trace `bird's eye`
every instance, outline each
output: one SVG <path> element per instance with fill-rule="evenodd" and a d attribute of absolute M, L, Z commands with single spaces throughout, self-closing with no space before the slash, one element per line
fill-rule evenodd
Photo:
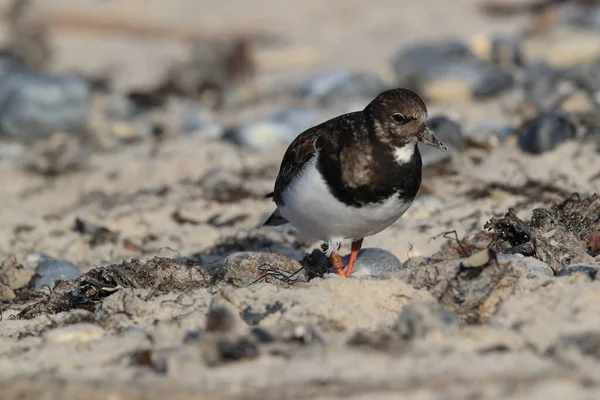
<path fill-rule="evenodd" d="M 393 120 L 400 124 L 404 124 L 407 120 L 403 114 L 399 113 L 396 113 L 392 115 Z"/>

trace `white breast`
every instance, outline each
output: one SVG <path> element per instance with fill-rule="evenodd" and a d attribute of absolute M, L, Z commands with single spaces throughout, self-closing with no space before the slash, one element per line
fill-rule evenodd
<path fill-rule="evenodd" d="M 396 195 L 380 203 L 370 205 L 359 208 L 348 206 L 338 200 L 331 194 L 327 185 L 317 168 L 317 154 L 305 166 L 299 175 L 281 195 L 285 205 L 280 207 L 281 214 L 305 236 L 315 239 L 331 242 L 347 239 L 357 240 L 382 231 L 398 219 L 407 211 L 411 204 L 403 201 Z"/>

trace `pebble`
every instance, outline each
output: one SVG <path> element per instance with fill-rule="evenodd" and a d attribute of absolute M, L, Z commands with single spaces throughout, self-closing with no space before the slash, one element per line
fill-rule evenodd
<path fill-rule="evenodd" d="M 516 260 L 524 263 L 528 267 L 529 271 L 527 278 L 533 279 L 540 277 L 553 277 L 554 273 L 550 266 L 544 262 L 533 257 L 527 256 L 527 257 L 521 254 L 498 254 L 497 258 L 500 263 Z"/>
<path fill-rule="evenodd" d="M 406 340 L 410 340 L 422 338 L 432 332 L 439 331 L 447 332 L 459 330 L 459 320 L 457 315 L 447 310 L 438 303 L 414 301 L 405 305 L 402 310 L 394 330 L 398 332 L 401 338 Z"/>
<path fill-rule="evenodd" d="M 13 290 L 8 286 L 3 283 L 0 282 L 0 301 L 7 302 L 14 300 L 16 296 Z"/>
<path fill-rule="evenodd" d="M 42 252 L 29 252 L 31 253 L 26 254 L 23 261 L 23 265 L 27 268 L 30 269 L 34 269 L 38 267 L 38 265 L 44 261 L 49 260 L 53 260 L 53 258 L 46 254 Z"/>
<path fill-rule="evenodd" d="M 594 280 L 597 278 L 597 274 L 600 266 L 587 265 L 583 264 L 576 264 L 572 265 L 569 265 L 557 272 L 556 276 L 559 277 L 570 276 L 578 274 L 584 275 L 590 278 L 590 280 Z"/>
<path fill-rule="evenodd" d="M 577 133 L 576 126 L 563 115 L 556 113 L 547 113 L 528 123 L 524 126 L 518 140 L 519 146 L 522 150 L 529 153 L 538 154 L 544 153 L 552 150 L 565 141 L 575 138 Z"/>
<path fill-rule="evenodd" d="M 37 267 L 33 278 L 30 283 L 30 284 L 34 289 L 39 290 L 46 286 L 54 288 L 56 280 L 60 279 L 61 280 L 68 281 L 76 278 L 82 273 L 77 266 L 67 261 L 63 261 L 50 259 L 41 262 Z"/>
<path fill-rule="evenodd" d="M 401 49 L 391 59 L 392 68 L 396 76 L 396 81 L 399 86 L 412 86 L 415 80 L 425 71 L 435 65 L 444 65 L 459 60 L 473 59 L 473 54 L 467 45 L 457 40 L 448 40 L 446 41 L 417 44 L 411 47 Z"/>
<path fill-rule="evenodd" d="M 90 108 L 90 91 L 85 81 L 76 76 L 40 74 L 23 69 L 18 69 L 6 76 L 0 85 L 0 130 L 5 134 L 26 142 L 46 137 L 57 132 L 79 132 L 87 126 Z"/>
<path fill-rule="evenodd" d="M 376 276 L 405 269 L 403 265 L 397 257 L 391 253 L 383 249 L 377 248 L 362 248 L 358 255 L 352 272 L 352 276 L 364 277 L 365 276 Z M 349 261 L 349 254 L 342 258 L 346 267 Z"/>
<path fill-rule="evenodd" d="M 27 286 L 31 280 L 35 272 L 30 269 L 15 267 L 10 267 L 8 268 L 3 268 L 0 272 L 0 277 L 1 281 L 12 289 L 15 290 L 23 288 Z"/>
<path fill-rule="evenodd" d="M 496 67 L 498 68 L 491 68 L 484 72 L 473 88 L 473 94 L 476 99 L 486 99 L 494 97 L 504 93 L 512 89 L 515 84 L 515 79 L 511 71 L 504 68 Z"/>
<path fill-rule="evenodd" d="M 183 133 L 187 135 L 196 135 L 201 134 L 211 138 L 217 138 L 222 136 L 224 129 L 221 125 L 217 123 L 207 111 L 197 107 L 188 107 L 183 110 L 181 118 L 181 126 L 180 128 Z"/>
<path fill-rule="evenodd" d="M 266 277 L 265 282 L 279 281 L 288 282 L 288 277 L 292 281 L 305 281 L 305 275 L 301 271 L 303 268 L 299 262 L 281 254 L 261 252 L 237 252 L 228 256 L 210 268 L 208 272 L 211 274 L 214 281 L 222 281 L 237 287 L 245 287 L 255 282 L 262 277 Z"/>
<path fill-rule="evenodd" d="M 254 120 L 240 126 L 229 129 L 224 133 L 223 137 L 240 146 L 246 147 L 258 151 L 263 151 L 275 148 L 289 145 L 301 132 L 314 125 L 317 121 L 317 113 L 304 109 L 289 109 L 280 111 L 260 120 Z"/>
<path fill-rule="evenodd" d="M 344 71 L 327 71 L 311 78 L 304 82 L 301 88 L 301 94 L 305 97 L 314 101 L 322 105 L 331 106 L 339 104 L 346 104 L 350 101 L 361 99 L 366 99 L 369 101 L 388 88 L 384 81 L 378 76 L 370 73 L 362 72 L 355 73 Z"/>
<path fill-rule="evenodd" d="M 106 100 L 105 113 L 108 118 L 112 120 L 126 120 L 134 117 L 137 111 L 134 103 L 130 100 L 122 93 L 117 92 L 113 92 Z"/>

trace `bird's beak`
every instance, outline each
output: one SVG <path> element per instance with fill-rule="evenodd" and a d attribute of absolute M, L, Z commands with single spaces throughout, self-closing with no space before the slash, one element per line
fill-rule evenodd
<path fill-rule="evenodd" d="M 442 151 L 447 151 L 447 147 L 442 143 L 428 127 L 424 126 L 422 130 L 418 133 L 418 140 L 423 143 L 427 145 L 438 149 Z"/>

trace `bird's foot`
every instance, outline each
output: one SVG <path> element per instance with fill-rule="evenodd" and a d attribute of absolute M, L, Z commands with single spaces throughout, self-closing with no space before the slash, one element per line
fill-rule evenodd
<path fill-rule="evenodd" d="M 345 277 L 344 265 L 342 257 L 339 253 L 333 252 L 332 252 L 329 258 L 331 263 L 333 267 L 340 276 Z"/>
<path fill-rule="evenodd" d="M 344 265 L 343 260 L 340 254 L 336 252 L 332 252 L 329 258 L 331 263 L 333 267 L 340 276 L 347 277 L 351 275 L 357 256 L 361 248 L 363 239 L 359 240 L 355 241 L 352 244 L 350 257 L 347 269 L 344 272 Z"/>

